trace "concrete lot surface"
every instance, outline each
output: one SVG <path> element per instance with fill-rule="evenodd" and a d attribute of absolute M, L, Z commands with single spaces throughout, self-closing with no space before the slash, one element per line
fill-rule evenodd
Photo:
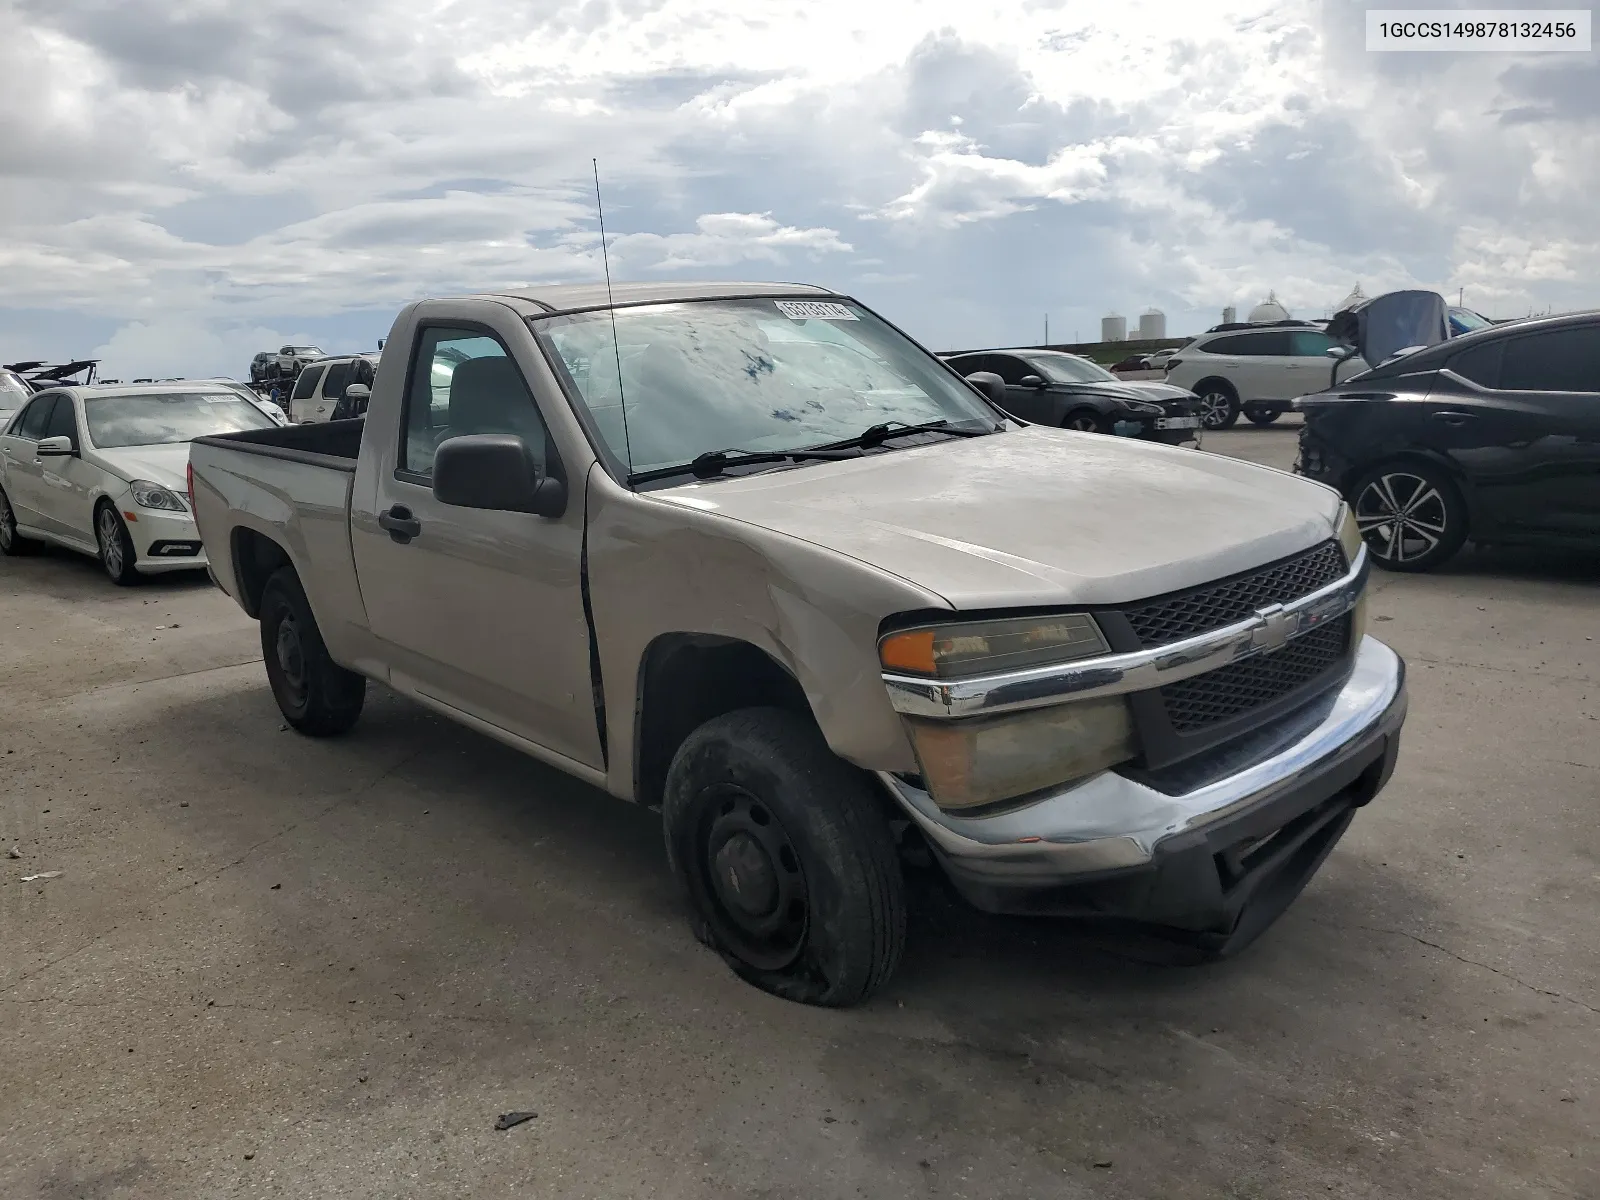
<path fill-rule="evenodd" d="M 1600 565 L 1537 555 L 1467 555 L 1435 577 L 1377 576 L 1372 629 L 1409 659 L 1412 707 L 1398 773 L 1284 920 L 1238 961 L 1194 970 L 1160 965 L 1061 924 L 983 918 L 921 887 L 905 966 L 884 996 L 856 1012 L 808 1011 L 747 988 L 690 937 L 662 855 L 658 821 L 374 688 L 363 720 L 346 739 L 316 743 L 284 730 L 265 683 L 253 624 L 208 584 L 169 580 L 117 590 L 90 560 L 52 552 L 0 565 L 0 1198 L 54 1200 L 205 1197 L 982 1197 L 1596 1197 L 1600 1190 Z M 1288 465 L 1293 427 L 1210 435 L 1207 449 Z M 492 1128 L 511 1109 L 539 1115 L 506 1133 Z"/>

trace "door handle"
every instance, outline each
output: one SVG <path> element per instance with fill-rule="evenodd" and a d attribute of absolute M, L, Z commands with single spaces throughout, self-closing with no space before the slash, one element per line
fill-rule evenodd
<path fill-rule="evenodd" d="M 378 516 L 378 525 L 389 532 L 391 538 L 395 543 L 405 544 L 421 534 L 421 523 L 414 518 L 410 510 L 402 505 L 396 505 Z"/>
<path fill-rule="evenodd" d="M 1471 414 L 1452 411 L 1441 411 L 1433 414 L 1433 419 L 1449 426 L 1458 427 L 1464 425 L 1473 419 Z"/>

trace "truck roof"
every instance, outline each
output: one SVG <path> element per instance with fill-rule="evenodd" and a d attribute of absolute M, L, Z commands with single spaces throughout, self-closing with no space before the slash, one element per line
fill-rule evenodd
<path fill-rule="evenodd" d="M 482 294 L 484 298 L 520 300 L 527 303 L 533 312 L 548 314 L 627 305 L 758 296 L 802 295 L 807 296 L 836 294 L 828 289 L 806 284 L 716 281 L 712 282 L 665 281 L 657 282 L 619 282 L 609 288 L 601 282 L 541 285 Z"/>

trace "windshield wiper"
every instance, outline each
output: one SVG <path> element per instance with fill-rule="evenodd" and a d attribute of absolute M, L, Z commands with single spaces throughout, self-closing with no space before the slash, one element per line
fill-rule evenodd
<path fill-rule="evenodd" d="M 968 429 L 955 426 L 946 418 L 916 424 L 910 424 L 896 420 L 873 424 L 854 437 L 812 448 L 821 451 L 858 447 L 864 450 L 879 447 L 889 438 L 933 431 L 943 432 L 962 437 L 982 436 L 997 431 L 998 427 L 975 429 Z"/>
<path fill-rule="evenodd" d="M 688 463 L 654 469 L 630 474 L 627 479 L 630 484 L 654 481 L 691 473 L 698 479 L 709 479 L 717 476 L 730 467 L 808 460 L 842 460 L 860 457 L 846 448 L 820 447 L 816 448 L 766 452 L 752 452 L 736 449 L 715 450 L 702 453 Z"/>

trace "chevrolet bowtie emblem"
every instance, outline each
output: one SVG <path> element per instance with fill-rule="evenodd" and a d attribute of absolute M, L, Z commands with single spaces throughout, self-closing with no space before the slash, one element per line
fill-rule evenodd
<path fill-rule="evenodd" d="M 1291 631 L 1291 622 L 1282 605 L 1273 605 L 1256 611 L 1255 616 L 1262 622 L 1262 626 L 1255 632 L 1252 638 L 1253 644 L 1263 649 L 1274 650 L 1281 648 L 1288 641 Z"/>

